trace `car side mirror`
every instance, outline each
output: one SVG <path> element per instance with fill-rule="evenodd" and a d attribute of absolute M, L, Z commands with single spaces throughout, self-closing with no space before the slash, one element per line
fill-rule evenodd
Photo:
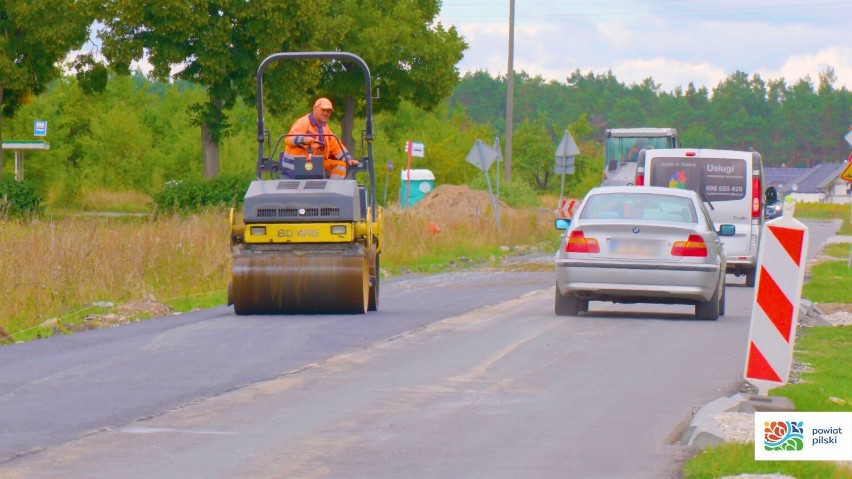
<path fill-rule="evenodd" d="M 718 234 L 721 236 L 734 236 L 736 232 L 736 226 L 732 224 L 723 224 L 719 226 Z"/>
<path fill-rule="evenodd" d="M 766 204 L 770 204 L 774 203 L 778 201 L 778 195 L 776 187 L 769 186 L 765 191 L 764 201 Z"/>
<path fill-rule="evenodd" d="M 559 230 L 566 230 L 570 225 L 571 220 L 569 219 L 559 218 L 555 220 L 555 228 Z"/>

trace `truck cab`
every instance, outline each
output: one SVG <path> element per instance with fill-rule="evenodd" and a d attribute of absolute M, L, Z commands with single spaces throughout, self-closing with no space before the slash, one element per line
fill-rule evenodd
<path fill-rule="evenodd" d="M 680 147 L 676 128 L 619 128 L 605 130 L 605 143 L 604 166 L 602 186 L 615 186 L 634 185 L 637 161 L 641 150 L 650 148 L 659 149 Z"/>

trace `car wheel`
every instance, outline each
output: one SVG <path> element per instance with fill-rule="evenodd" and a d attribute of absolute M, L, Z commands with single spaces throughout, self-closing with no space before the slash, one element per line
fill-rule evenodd
<path fill-rule="evenodd" d="M 695 318 L 701 320 L 717 320 L 720 313 L 720 288 L 717 287 L 709 301 L 704 302 L 700 302 L 695 305 Z"/>
<path fill-rule="evenodd" d="M 559 316 L 575 316 L 579 313 L 580 309 L 579 299 L 573 296 L 563 296 L 560 292 L 558 286 L 555 289 L 555 314 Z"/>
<path fill-rule="evenodd" d="M 724 316 L 725 314 L 726 289 L 726 285 L 725 284 L 724 279 L 723 277 L 721 281 L 722 285 L 722 289 L 721 296 L 719 302 L 719 316 Z"/>
<path fill-rule="evenodd" d="M 745 285 L 748 287 L 753 287 L 755 286 L 756 276 L 756 271 L 757 267 L 747 270 L 745 276 L 746 276 Z"/>
<path fill-rule="evenodd" d="M 589 300 L 582 299 L 578 299 L 578 308 L 579 312 L 587 312 L 589 307 Z"/>

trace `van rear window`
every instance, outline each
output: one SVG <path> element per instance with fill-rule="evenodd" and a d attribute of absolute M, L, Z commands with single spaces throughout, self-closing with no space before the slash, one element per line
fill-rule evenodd
<path fill-rule="evenodd" d="M 705 199 L 712 202 L 740 200 L 745 197 L 747 184 L 746 179 L 746 161 L 742 159 L 720 158 L 670 158 L 659 157 L 651 159 L 651 171 L 650 186 L 660 186 L 692 190 L 704 195 Z"/>

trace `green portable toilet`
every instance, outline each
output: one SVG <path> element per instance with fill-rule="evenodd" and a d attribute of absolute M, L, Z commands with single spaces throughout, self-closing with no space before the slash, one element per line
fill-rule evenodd
<path fill-rule="evenodd" d="M 409 206 L 413 205 L 425 197 L 434 187 L 435 176 L 429 169 L 414 169 L 410 170 L 401 170 L 401 181 L 399 198 L 401 208 L 405 208 Z M 406 191 L 409 195 L 406 201 Z"/>

